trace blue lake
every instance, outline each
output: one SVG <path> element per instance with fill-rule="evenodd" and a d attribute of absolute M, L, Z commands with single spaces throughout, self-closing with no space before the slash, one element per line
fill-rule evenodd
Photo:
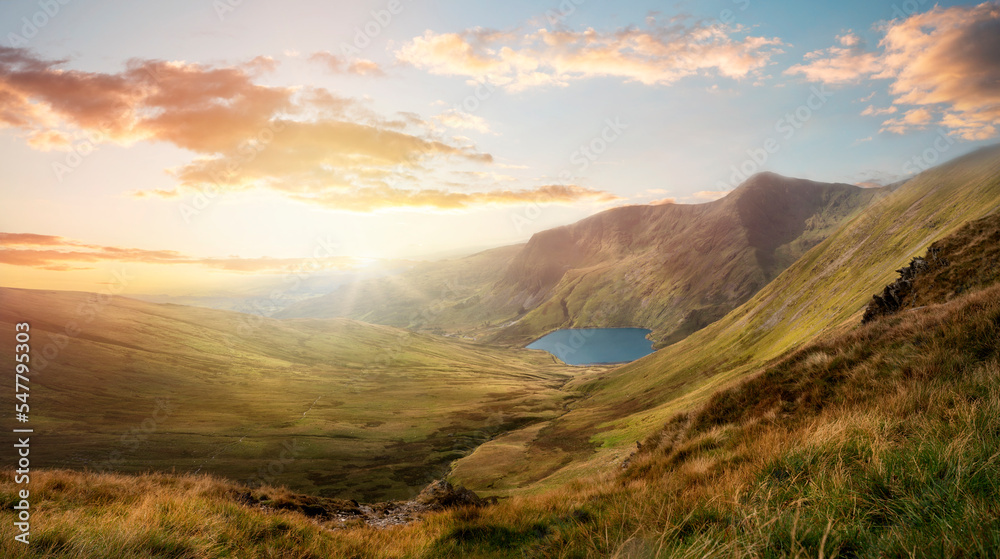
<path fill-rule="evenodd" d="M 645 338 L 652 330 L 637 328 L 592 328 L 590 329 L 564 329 L 553 332 L 529 344 L 526 348 L 546 350 L 564 362 L 571 365 L 586 365 L 630 362 L 652 353 L 652 342 Z"/>

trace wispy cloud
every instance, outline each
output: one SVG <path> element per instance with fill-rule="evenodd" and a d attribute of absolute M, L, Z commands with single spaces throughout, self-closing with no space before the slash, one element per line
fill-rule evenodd
<path fill-rule="evenodd" d="M 849 32 L 837 38 L 839 45 L 825 49 L 811 52 L 804 55 L 807 62 L 790 67 L 784 72 L 791 75 L 800 74 L 810 81 L 817 81 L 833 84 L 856 82 L 867 76 L 879 71 L 881 67 L 881 61 L 876 53 L 868 52 L 864 41 L 854 33 Z"/>
<path fill-rule="evenodd" d="M 530 33 L 506 32 L 477 28 L 457 33 L 438 33 L 430 31 L 409 41 L 395 52 L 398 59 L 435 74 L 463 76 L 475 80 L 485 80 L 515 91 L 541 86 L 564 86 L 575 80 L 599 77 L 613 77 L 649 85 L 665 85 L 694 74 L 711 73 L 736 79 L 754 76 L 767 65 L 783 44 L 779 39 L 748 35 L 742 27 L 673 20 L 667 25 L 650 19 L 645 28 L 628 27 L 610 31 L 599 31 L 592 28 L 581 31 L 539 29 Z"/>

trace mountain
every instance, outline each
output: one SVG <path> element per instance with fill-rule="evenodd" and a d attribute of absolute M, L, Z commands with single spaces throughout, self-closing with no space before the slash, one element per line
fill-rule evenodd
<path fill-rule="evenodd" d="M 314 494 L 363 499 L 407 498 L 447 470 L 451 462 L 495 434 L 559 415 L 569 395 L 560 388 L 571 377 L 569 369 L 542 352 L 504 349 L 342 319 L 285 321 L 225 311 L 151 303 L 97 294 L 0 288 L 0 329 L 13 341 L 16 322 L 31 325 L 30 426 L 43 436 L 44 443 L 31 448 L 33 466 L 136 472 L 145 470 L 213 473 L 249 483 L 275 482 Z M 0 347 L 0 358 L 13 363 L 14 343 Z M 0 396 L 0 404 L 12 409 L 14 403 L 13 389 Z"/>
<path fill-rule="evenodd" d="M 343 287 L 327 296 L 301 301 L 276 314 L 277 318 L 343 316 L 375 323 L 474 337 L 506 345 L 523 345 L 550 331 L 566 327 L 646 327 L 654 330 L 653 337 L 662 347 L 713 322 L 749 298 L 806 251 L 820 242 L 844 221 L 887 193 L 889 189 L 865 189 L 850 185 L 820 183 L 761 172 L 720 200 L 698 205 L 637 205 L 611 209 L 576 223 L 535 234 L 526 245 L 496 249 L 462 259 L 426 264 L 400 275 Z"/>
<path fill-rule="evenodd" d="M 829 235 L 845 220 L 886 192 L 880 189 L 863 189 L 852 185 L 820 183 L 763 173 L 753 176 L 725 197 L 709 203 L 689 205 L 628 206 L 609 210 L 576 223 L 536 234 L 513 260 L 494 290 L 494 297 L 530 311 L 494 336 L 495 340 L 521 344 L 554 329 L 570 327 L 646 327 L 654 330 L 653 338 L 665 346 L 714 321 L 748 299 L 794 261 Z"/>

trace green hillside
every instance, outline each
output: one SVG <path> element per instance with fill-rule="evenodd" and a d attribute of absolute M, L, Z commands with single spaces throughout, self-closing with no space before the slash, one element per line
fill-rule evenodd
<path fill-rule="evenodd" d="M 918 175 L 866 210 L 807 253 L 751 299 L 719 321 L 681 341 L 580 387 L 588 395 L 557 420 L 503 436 L 485 445 L 455 466 L 456 478 L 475 488 L 483 485 L 481 463 L 502 460 L 520 465 L 518 471 L 490 480 L 494 487 L 513 489 L 541 480 L 557 485 L 624 459 L 635 445 L 672 414 L 702 402 L 716 390 L 759 369 L 770 360 L 819 336 L 856 323 L 870 298 L 897 275 L 894 271 L 925 251 L 931 243 L 949 235 L 967 223 L 1000 209 L 1000 146 L 976 152 Z"/>
<path fill-rule="evenodd" d="M 588 375 L 588 370 L 563 367 L 543 352 L 501 349 L 342 319 L 281 321 L 223 311 L 147 303 L 120 297 L 109 300 L 85 293 L 0 289 L 0 324 L 13 340 L 13 324 L 27 319 L 32 333 L 31 422 L 42 440 L 31 452 L 36 466 L 134 472 L 147 470 L 212 473 L 251 483 L 277 483 L 315 494 L 371 500 L 408 496 L 448 470 L 449 463 L 497 433 L 561 414 L 569 393 L 560 389 L 571 376 Z M 13 344 L 0 348 L 1 357 L 12 360 Z M 0 404 L 12 407 L 13 390 L 0 397 Z M 81 328 L 78 336 L 65 336 L 71 322 Z"/>

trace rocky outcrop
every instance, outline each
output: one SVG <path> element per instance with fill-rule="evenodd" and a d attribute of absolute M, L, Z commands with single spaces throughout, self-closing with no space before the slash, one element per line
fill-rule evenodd
<path fill-rule="evenodd" d="M 862 319 L 862 323 L 868 323 L 882 316 L 894 314 L 903 308 L 914 288 L 914 283 L 918 276 L 923 274 L 930 270 L 932 266 L 938 266 L 946 263 L 939 258 L 939 250 L 933 246 L 928 252 L 927 257 L 914 257 L 908 265 L 898 270 L 900 277 L 884 288 L 881 294 L 873 295 L 872 300 L 867 306 Z"/>
<path fill-rule="evenodd" d="M 486 502 L 472 491 L 461 486 L 455 487 L 445 480 L 438 480 L 428 485 L 414 500 L 419 505 L 429 510 L 439 510 L 461 506 L 481 506 Z"/>

